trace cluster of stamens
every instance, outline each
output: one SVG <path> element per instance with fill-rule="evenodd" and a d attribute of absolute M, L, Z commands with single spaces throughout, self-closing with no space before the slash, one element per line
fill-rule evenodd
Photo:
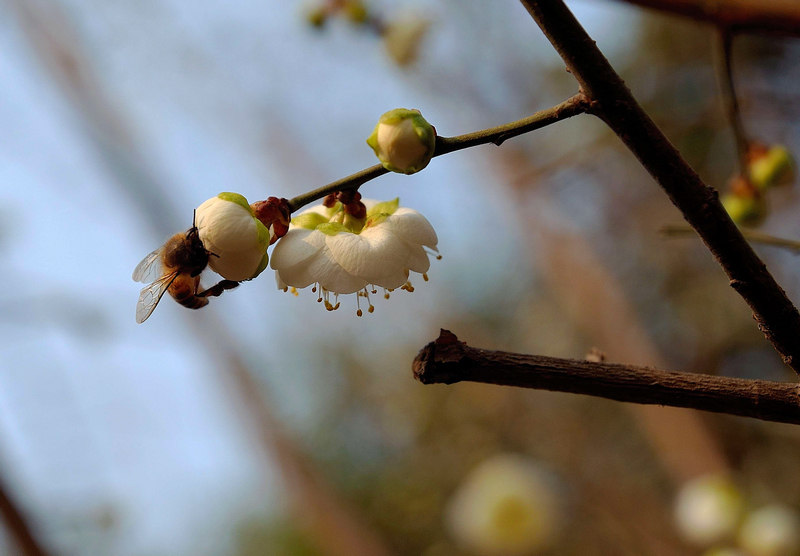
<path fill-rule="evenodd" d="M 323 303 L 327 311 L 334 311 L 340 309 L 339 294 L 331 292 L 315 283 L 311 291 L 318 294 L 317 303 Z M 374 295 L 378 294 L 378 289 L 372 285 L 364 288 L 356 293 L 357 309 L 356 313 L 359 317 L 363 316 L 363 312 L 360 306 L 361 297 L 365 299 L 368 305 L 367 313 L 373 313 L 375 309 L 374 305 L 371 303 L 370 294 Z M 409 280 L 398 289 L 413 293 L 415 289 Z M 383 297 L 388 300 L 396 288 L 382 288 L 384 293 Z M 283 292 L 291 292 L 295 297 L 299 296 L 299 291 L 294 287 L 283 287 Z M 429 281 L 427 274 L 423 274 L 423 280 Z M 333 302 L 329 301 L 332 294 L 333 296 Z"/>

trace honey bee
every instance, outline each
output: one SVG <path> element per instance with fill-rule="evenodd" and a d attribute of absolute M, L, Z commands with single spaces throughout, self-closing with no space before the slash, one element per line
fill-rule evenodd
<path fill-rule="evenodd" d="M 142 323 L 151 315 L 164 293 L 168 291 L 176 301 L 187 308 L 198 309 L 210 303 L 208 298 L 221 295 L 223 291 L 234 288 L 240 284 L 236 281 L 223 280 L 210 288 L 200 292 L 200 275 L 207 265 L 210 257 L 216 255 L 206 250 L 199 236 L 197 228 L 194 224 L 187 232 L 175 234 L 163 245 L 146 256 L 135 268 L 132 277 L 137 282 L 153 282 L 141 290 L 136 309 L 136 323 Z"/>

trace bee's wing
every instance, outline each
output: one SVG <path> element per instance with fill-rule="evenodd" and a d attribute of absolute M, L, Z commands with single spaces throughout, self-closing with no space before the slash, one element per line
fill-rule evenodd
<path fill-rule="evenodd" d="M 142 259 L 142 260 L 136 267 L 133 272 L 132 277 L 134 281 L 146 283 L 151 282 L 163 274 L 163 266 L 161 263 L 161 255 L 163 250 L 163 246 L 152 252 Z"/>
<path fill-rule="evenodd" d="M 164 276 L 142 289 L 137 303 L 136 312 L 136 324 L 142 324 L 152 313 L 162 297 L 179 273 L 175 272 Z"/>

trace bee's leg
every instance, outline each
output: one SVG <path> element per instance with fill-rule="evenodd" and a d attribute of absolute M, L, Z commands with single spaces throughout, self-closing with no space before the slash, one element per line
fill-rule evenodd
<path fill-rule="evenodd" d="M 240 283 L 240 282 L 229 280 L 222 280 L 215 285 L 207 289 L 202 292 L 196 294 L 197 297 L 213 297 L 220 296 L 225 290 L 229 290 L 237 287 Z"/>

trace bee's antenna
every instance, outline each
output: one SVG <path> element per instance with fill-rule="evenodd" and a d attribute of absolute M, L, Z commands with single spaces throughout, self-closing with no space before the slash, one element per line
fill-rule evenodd
<path fill-rule="evenodd" d="M 193 212 L 193 221 L 192 228 L 196 228 L 196 209 L 194 209 Z"/>

